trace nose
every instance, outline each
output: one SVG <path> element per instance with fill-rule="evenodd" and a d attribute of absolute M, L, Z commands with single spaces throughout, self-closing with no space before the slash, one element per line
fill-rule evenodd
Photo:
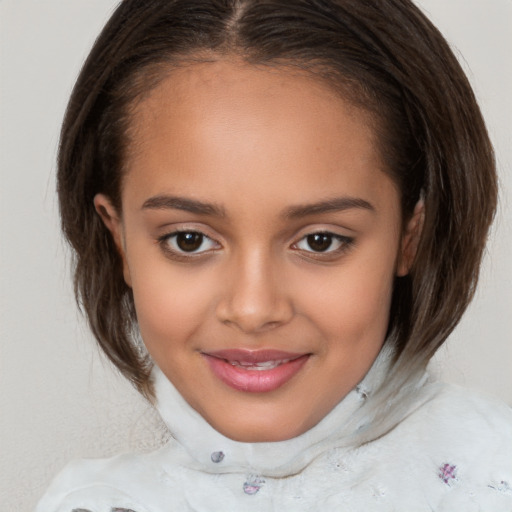
<path fill-rule="evenodd" d="M 252 256 L 240 257 L 237 262 L 229 266 L 228 271 L 229 275 L 224 283 L 222 296 L 217 305 L 216 312 L 217 317 L 222 323 L 236 328 L 245 333 L 260 333 L 278 327 L 287 323 L 292 319 L 294 312 L 292 301 L 287 295 L 285 289 L 283 275 L 278 266 L 272 263 L 270 259 L 254 253 Z"/>

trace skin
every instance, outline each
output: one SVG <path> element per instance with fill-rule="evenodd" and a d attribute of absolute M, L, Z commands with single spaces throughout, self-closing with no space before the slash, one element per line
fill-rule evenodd
<path fill-rule="evenodd" d="M 298 436 L 317 424 L 365 375 L 380 350 L 386 333 L 394 277 L 406 273 L 413 258 L 420 208 L 403 231 L 399 191 L 384 170 L 368 115 L 304 73 L 282 68 L 261 68 L 227 60 L 187 66 L 171 72 L 137 107 L 132 122 L 132 138 L 122 190 L 122 213 L 115 210 L 106 196 L 99 194 L 95 199 L 96 209 L 113 235 L 123 258 L 125 280 L 133 291 L 141 334 L 152 358 L 190 404 L 217 430 L 230 438 L 247 442 L 278 441 Z M 201 353 L 232 348 L 251 350 L 274 349 L 309 355 L 301 370 L 280 388 L 266 393 L 249 393 L 229 387 L 213 373 Z M 175 231 L 202 232 L 206 237 L 196 253 L 179 252 Z M 331 246 L 323 252 L 313 250 L 306 235 L 331 232 Z M 170 196 L 214 205 L 219 211 L 188 212 L 186 202 L 171 204 Z M 302 207 L 340 198 L 345 201 L 326 211 L 306 211 Z"/>

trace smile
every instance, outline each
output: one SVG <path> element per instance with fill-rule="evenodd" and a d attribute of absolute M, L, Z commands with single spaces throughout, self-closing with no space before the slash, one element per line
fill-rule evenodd
<path fill-rule="evenodd" d="M 231 365 L 240 367 L 250 371 L 263 371 L 272 369 L 283 364 L 285 364 L 291 361 L 291 359 L 284 359 L 286 360 L 274 361 L 267 361 L 259 363 L 254 363 L 239 361 L 228 361 Z"/>
<path fill-rule="evenodd" d="M 236 390 L 255 393 L 262 393 L 276 390 L 285 384 L 300 371 L 309 358 L 310 354 L 296 354 L 273 350 L 248 351 L 233 349 L 206 353 L 202 353 L 214 375 L 224 383 Z"/>

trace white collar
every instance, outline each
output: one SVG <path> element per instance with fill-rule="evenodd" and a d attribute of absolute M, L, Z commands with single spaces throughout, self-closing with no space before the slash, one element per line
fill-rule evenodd
<path fill-rule="evenodd" d="M 152 374 L 156 395 L 156 407 L 174 439 L 184 448 L 190 458 L 189 466 L 211 473 L 247 472 L 272 477 L 290 476 L 299 472 L 321 453 L 330 448 L 354 446 L 357 432 L 366 428 L 369 420 L 364 407 L 372 393 L 380 387 L 390 368 L 390 350 L 383 349 L 362 381 L 326 416 L 314 427 L 300 436 L 286 441 L 258 443 L 246 443 L 234 441 L 222 435 L 204 420 L 201 415 L 188 404 L 162 372 L 155 366 Z"/>

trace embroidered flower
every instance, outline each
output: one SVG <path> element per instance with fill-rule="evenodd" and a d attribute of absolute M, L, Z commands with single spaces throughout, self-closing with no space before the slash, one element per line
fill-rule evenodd
<path fill-rule="evenodd" d="M 489 485 L 489 487 L 500 492 L 505 494 L 512 495 L 512 486 L 506 481 L 502 481 L 497 485 Z"/>
<path fill-rule="evenodd" d="M 386 495 L 386 488 L 382 485 L 372 486 L 372 496 L 375 498 L 380 499 L 385 497 Z"/>
<path fill-rule="evenodd" d="M 339 450 L 335 449 L 328 452 L 327 459 L 327 465 L 331 470 L 336 472 L 341 471 L 348 472 L 349 469 L 344 459 Z"/>
<path fill-rule="evenodd" d="M 362 400 L 366 400 L 368 397 L 370 393 L 368 389 L 365 388 L 361 385 L 359 385 L 355 388 L 358 395 L 359 395 Z"/>
<path fill-rule="evenodd" d="M 243 489 L 245 494 L 252 495 L 256 494 L 260 489 L 265 482 L 265 480 L 260 477 L 256 475 L 249 475 L 246 481 L 243 485 Z"/>
<path fill-rule="evenodd" d="M 457 479 L 456 470 L 456 465 L 453 465 L 446 463 L 440 466 L 438 476 L 445 484 L 450 485 L 453 481 Z"/>
<path fill-rule="evenodd" d="M 216 451 L 218 452 L 213 452 L 211 455 L 211 459 L 213 463 L 220 463 L 224 459 L 225 455 L 222 451 Z"/>

